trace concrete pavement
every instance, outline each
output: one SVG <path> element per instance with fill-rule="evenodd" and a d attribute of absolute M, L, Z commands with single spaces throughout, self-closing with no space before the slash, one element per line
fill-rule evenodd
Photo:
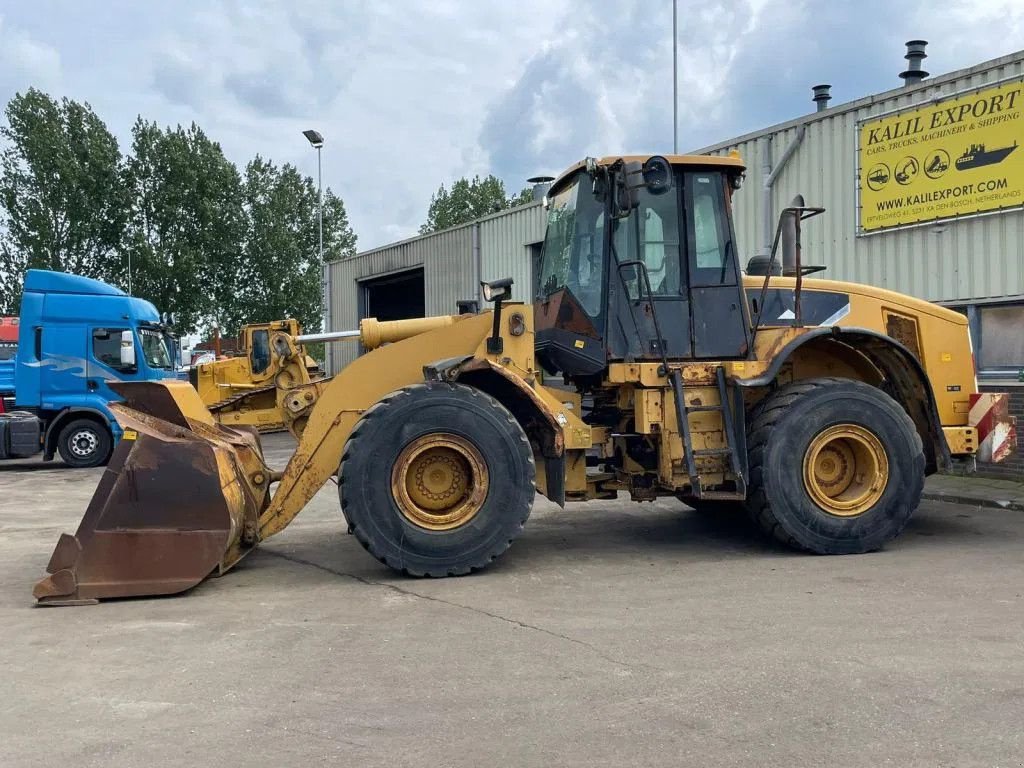
<path fill-rule="evenodd" d="M 90 608 L 35 609 L 29 594 L 62 530 L 74 531 L 99 474 L 23 461 L 0 467 L 0 763 L 8 768 L 62 765 L 85 766 L 487 766 L 1013 766 L 1024 765 L 1024 513 L 926 501 L 902 537 L 879 554 L 827 558 L 792 553 L 765 542 L 740 521 L 707 519 L 676 502 L 576 504 L 563 511 L 539 500 L 523 537 L 489 571 L 459 579 L 422 581 L 400 578 L 373 560 L 344 529 L 333 484 L 326 486 L 294 524 L 223 578 L 209 581 L 183 597 L 109 602 Z M 290 450 L 284 437 L 266 441 L 278 461 Z"/>

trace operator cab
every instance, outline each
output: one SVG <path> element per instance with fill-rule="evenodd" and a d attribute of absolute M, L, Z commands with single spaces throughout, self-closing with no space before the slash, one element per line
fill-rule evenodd
<path fill-rule="evenodd" d="M 568 170 L 552 187 L 548 197 L 548 223 L 542 252 L 539 292 L 535 306 L 536 350 L 544 368 L 570 376 L 588 376 L 601 372 L 609 362 L 745 358 L 751 333 L 731 217 L 730 198 L 745 169 L 737 157 L 691 156 L 590 158 Z"/>

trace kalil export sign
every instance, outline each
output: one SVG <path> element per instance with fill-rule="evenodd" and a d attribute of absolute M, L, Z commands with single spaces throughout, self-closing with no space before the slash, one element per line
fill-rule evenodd
<path fill-rule="evenodd" d="M 968 93 L 860 123 L 858 137 L 858 167 L 859 193 L 858 231 L 863 233 L 974 214 L 1024 206 L 1024 127 L 1024 80 L 1016 81 Z"/>

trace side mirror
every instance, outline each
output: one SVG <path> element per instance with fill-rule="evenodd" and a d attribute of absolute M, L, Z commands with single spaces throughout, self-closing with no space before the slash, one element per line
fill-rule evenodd
<path fill-rule="evenodd" d="M 133 331 L 127 330 L 121 332 L 120 359 L 121 366 L 127 368 L 136 366 L 136 358 Z"/>
<path fill-rule="evenodd" d="M 637 161 L 622 162 L 620 172 L 615 176 L 614 193 L 615 218 L 626 218 L 639 204 L 639 190 L 646 185 L 643 180 L 643 164 Z"/>
<path fill-rule="evenodd" d="M 802 216 L 802 210 L 805 206 L 804 196 L 798 194 L 794 198 L 789 207 L 780 214 L 781 224 L 781 245 L 782 269 L 783 275 L 796 275 L 796 266 L 799 260 L 800 240 L 800 224 Z"/>

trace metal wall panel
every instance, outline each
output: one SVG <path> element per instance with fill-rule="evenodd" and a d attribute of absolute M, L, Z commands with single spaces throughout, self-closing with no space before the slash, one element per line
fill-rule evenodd
<path fill-rule="evenodd" d="M 426 311 L 428 315 L 451 314 L 457 311 L 457 299 L 476 298 L 478 291 L 477 271 L 473 255 L 473 224 L 425 236 L 413 238 L 380 248 L 358 254 L 354 257 L 329 264 L 329 280 L 331 296 L 331 330 L 348 330 L 358 328 L 359 318 L 360 281 L 422 267 L 424 271 Z M 359 347 L 354 341 L 333 342 L 328 367 L 333 375 L 357 357 Z"/>
<path fill-rule="evenodd" d="M 1024 51 L 967 69 L 843 105 L 697 151 L 722 155 L 736 149 L 748 167 L 744 187 L 734 197 L 737 234 L 740 253 L 747 257 L 763 251 L 762 220 L 763 160 L 768 146 L 776 163 L 803 123 L 807 124 L 804 138 L 773 186 L 772 205 L 773 217 L 800 192 L 809 204 L 826 206 L 828 212 L 806 223 L 802 236 L 804 263 L 827 265 L 825 277 L 862 282 L 937 301 L 950 301 L 1024 295 L 1024 212 L 1020 210 L 857 236 L 856 123 L 888 112 L 1024 74 Z"/>
<path fill-rule="evenodd" d="M 530 245 L 543 242 L 547 214 L 539 202 L 514 208 L 480 220 L 481 280 L 488 281 L 509 277 L 514 279 L 512 301 L 532 302 L 532 258 Z"/>

